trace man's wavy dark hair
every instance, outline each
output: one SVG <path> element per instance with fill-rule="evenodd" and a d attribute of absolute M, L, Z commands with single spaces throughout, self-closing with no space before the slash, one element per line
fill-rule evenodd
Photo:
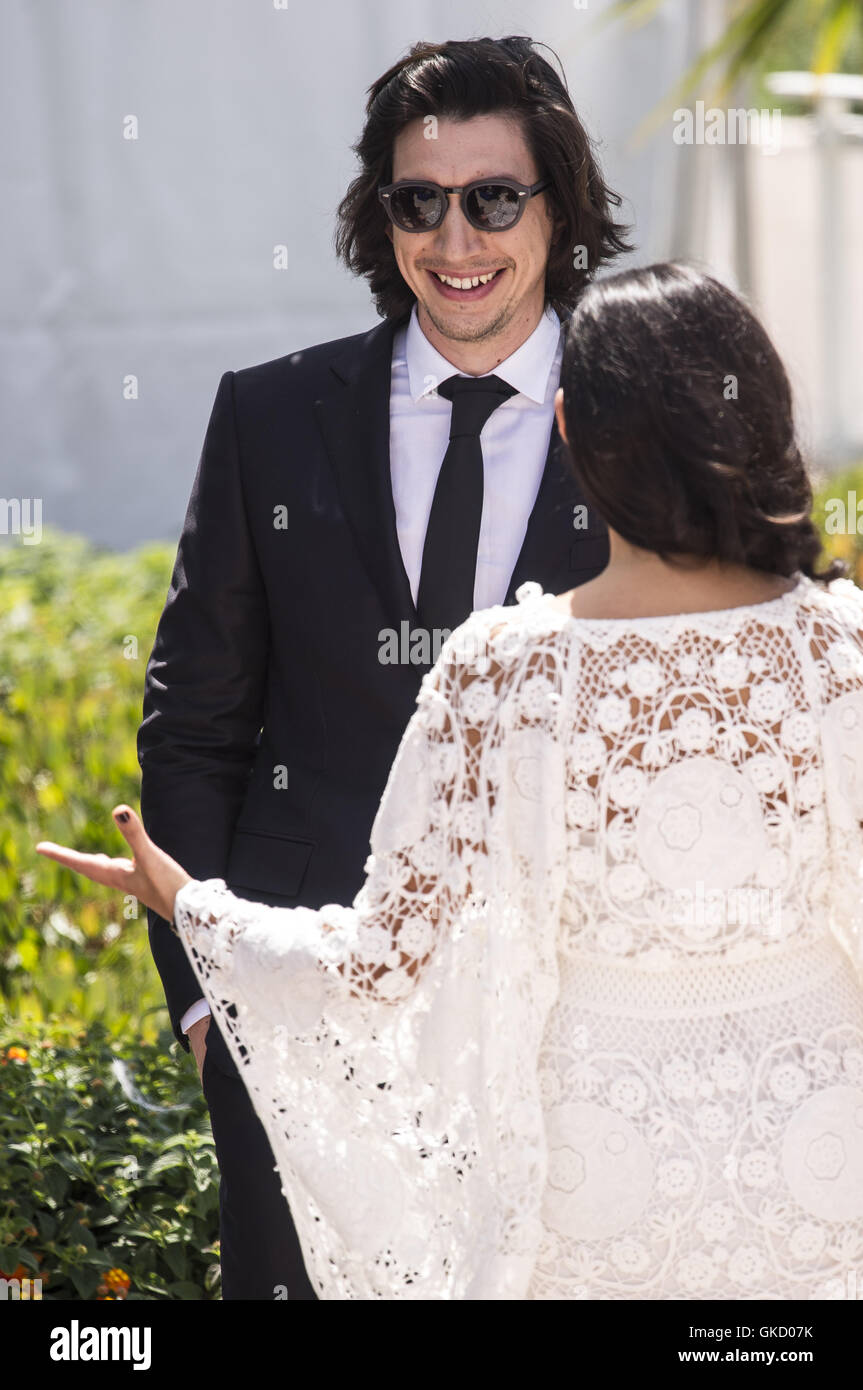
<path fill-rule="evenodd" d="M 622 199 L 605 185 L 588 135 L 575 112 L 565 80 L 537 51 L 533 41 L 523 36 L 418 43 L 369 88 L 364 130 L 353 148 L 362 166 L 339 206 L 335 244 L 337 254 L 353 272 L 368 279 L 379 315 L 395 319 L 410 311 L 416 298 L 401 275 L 389 237 L 387 215 L 377 196 L 378 186 L 392 181 L 394 139 L 411 122 L 431 115 L 462 120 L 481 115 L 502 114 L 518 119 L 537 166 L 538 177 L 552 180 L 546 193 L 561 224 L 552 243 L 547 264 L 546 299 L 561 318 L 567 316 L 600 266 L 633 247 L 623 237 L 630 227 L 614 222 L 611 211 Z M 584 247 L 584 257 L 575 257 L 577 247 Z"/>

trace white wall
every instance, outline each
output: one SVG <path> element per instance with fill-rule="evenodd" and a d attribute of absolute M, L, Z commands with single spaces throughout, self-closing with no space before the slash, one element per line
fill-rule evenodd
<path fill-rule="evenodd" d="M 669 254 L 675 149 L 666 127 L 638 150 L 628 143 L 633 128 L 679 73 L 684 53 L 686 0 L 666 4 L 645 28 L 587 35 L 606 2 L 478 3 L 474 0 L 288 0 L 287 10 L 263 0 L 3 0 L 0 54 L 0 182 L 5 212 L 0 220 L 0 497 L 42 497 L 44 520 L 121 550 L 147 539 L 177 537 L 219 375 L 376 323 L 367 287 L 338 266 L 332 248 L 335 208 L 355 168 L 350 146 L 360 133 L 366 88 L 417 39 L 526 33 L 551 45 L 563 61 L 575 104 L 594 136 L 607 181 L 629 199 L 622 212 L 635 223 L 641 264 Z M 139 400 L 124 400 L 122 380 L 129 373 L 139 378 Z M 272 247 L 287 243 L 288 270 L 273 269 Z M 139 139 L 122 138 L 127 115 L 139 119 Z"/>

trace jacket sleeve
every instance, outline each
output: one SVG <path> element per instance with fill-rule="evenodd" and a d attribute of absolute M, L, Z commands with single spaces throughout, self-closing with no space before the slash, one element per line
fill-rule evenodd
<path fill-rule="evenodd" d="M 456 678 L 443 658 L 423 680 L 416 709 L 403 734 L 372 829 L 364 883 L 349 906 L 327 904 L 319 909 L 271 907 L 239 898 L 227 889 L 222 875 L 211 875 L 209 883 L 193 877 L 178 896 L 176 913 L 186 928 L 181 934 L 198 965 L 198 996 L 213 989 L 216 975 L 207 948 L 214 944 L 224 977 L 229 975 L 244 1017 L 253 1015 L 268 1027 L 274 1018 L 300 1031 L 309 1006 L 314 1019 L 327 997 L 334 1006 L 341 995 L 394 1005 L 411 993 L 431 959 L 440 934 L 449 930 L 487 878 L 487 799 L 480 793 L 478 771 L 484 726 L 465 717 L 473 677 L 462 669 Z M 227 1016 L 221 1022 L 230 1034 L 238 1028 Z M 490 693 L 481 713 L 493 713 Z M 229 960 L 240 965 L 232 973 L 226 970 Z M 291 1015 L 299 1000 L 299 1016 Z"/>
<path fill-rule="evenodd" d="M 235 822 L 243 801 L 262 719 L 269 627 L 265 590 L 246 513 L 235 410 L 234 373 L 226 372 L 219 383 L 184 521 L 168 593 L 146 671 L 142 721 L 137 734 L 137 751 L 142 774 L 140 814 L 150 837 L 197 878 L 225 875 Z M 148 908 L 150 946 L 163 984 L 174 1033 L 188 1051 L 188 1041 L 180 1028 L 181 1017 L 201 992 L 183 948 L 168 923 Z"/>

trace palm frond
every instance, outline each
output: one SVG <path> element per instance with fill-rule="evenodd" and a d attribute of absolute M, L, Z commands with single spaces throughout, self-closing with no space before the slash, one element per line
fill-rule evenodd
<path fill-rule="evenodd" d="M 859 0 L 833 0 L 817 34 L 815 51 L 812 61 L 812 71 L 819 74 L 835 71 L 838 67 L 843 53 L 849 42 L 856 24 L 860 21 L 861 15 Z"/>
<path fill-rule="evenodd" d="M 771 42 L 802 0 L 743 0 L 720 36 L 703 50 L 661 101 L 653 107 L 634 132 L 631 144 L 638 146 L 718 67 L 719 73 L 703 96 L 707 103 L 723 100 L 742 78 L 757 68 L 769 50 Z M 837 66 L 856 26 L 863 21 L 860 0 L 822 0 L 820 15 L 813 31 L 812 72 L 828 72 Z M 647 23 L 658 7 L 660 0 L 617 0 L 592 27 L 597 31 L 616 20 L 626 20 L 630 28 Z"/>

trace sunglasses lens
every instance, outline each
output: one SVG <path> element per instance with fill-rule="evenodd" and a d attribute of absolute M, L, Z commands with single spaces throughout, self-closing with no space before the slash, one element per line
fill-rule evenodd
<path fill-rule="evenodd" d="M 472 190 L 467 198 L 467 211 L 476 225 L 488 230 L 500 230 L 512 225 L 518 214 L 520 201 L 516 192 L 505 185 L 492 183 L 480 186 Z"/>
<path fill-rule="evenodd" d="M 441 195 L 430 188 L 419 185 L 407 185 L 393 191 L 390 200 L 392 213 L 399 226 L 406 230 L 419 231 L 433 228 L 441 218 L 443 199 Z"/>

